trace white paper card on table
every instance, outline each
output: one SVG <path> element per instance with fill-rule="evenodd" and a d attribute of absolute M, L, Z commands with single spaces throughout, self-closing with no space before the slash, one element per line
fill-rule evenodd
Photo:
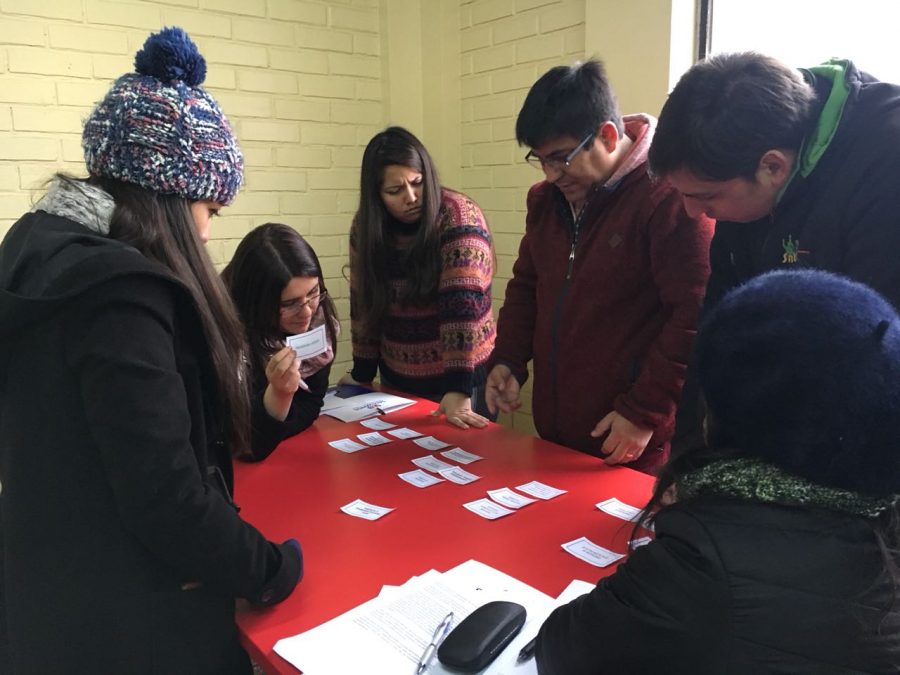
<path fill-rule="evenodd" d="M 624 554 L 615 553 L 592 542 L 585 537 L 579 537 L 581 538 L 562 544 L 562 548 L 572 555 L 592 565 L 599 567 L 605 567 L 616 562 L 625 557 Z"/>
<path fill-rule="evenodd" d="M 342 439 L 328 442 L 329 445 L 345 453 L 353 453 L 367 448 L 369 446 L 357 443 L 350 439 Z"/>
<path fill-rule="evenodd" d="M 444 482 L 442 478 L 439 478 L 420 469 L 398 474 L 401 479 L 417 487 L 424 488 L 442 482 Z"/>
<path fill-rule="evenodd" d="M 369 520 L 376 520 L 387 514 L 394 510 L 393 508 L 383 507 L 367 503 L 361 499 L 357 499 L 352 502 L 339 508 L 341 511 L 349 515 Z"/>
<path fill-rule="evenodd" d="M 640 517 L 642 511 L 641 509 L 625 503 L 614 497 L 595 504 L 598 509 L 618 518 L 631 522 L 636 522 Z"/>
<path fill-rule="evenodd" d="M 546 595 L 508 575 L 471 559 L 441 575 L 424 575 L 383 597 L 374 598 L 323 624 L 299 635 L 279 640 L 274 647 L 275 652 L 308 675 L 332 675 L 339 673 L 413 673 L 434 629 L 448 612 L 454 612 L 454 627 L 479 606 L 493 600 L 512 600 L 526 607 L 528 635 L 521 631 L 482 675 L 524 675 L 530 671 L 518 668 L 515 663 L 516 655 L 541 624 L 531 625 L 530 617 L 545 617 L 553 600 Z M 452 674 L 435 658 L 428 670 L 428 675 L 448 675 Z"/>
<path fill-rule="evenodd" d="M 454 483 L 464 485 L 479 480 L 481 477 L 471 473 L 459 467 L 452 467 L 438 471 L 438 474 L 448 480 Z"/>
<path fill-rule="evenodd" d="M 382 413 L 390 413 L 415 404 L 413 400 L 394 395 L 381 392 L 371 392 L 344 398 L 338 397 L 332 390 L 325 396 L 321 413 L 338 419 L 344 422 L 351 422 L 373 417 Z"/>
<path fill-rule="evenodd" d="M 388 430 L 388 434 L 400 439 L 404 439 L 415 438 L 423 435 L 419 432 L 408 428 L 400 428 L 389 431 Z"/>
<path fill-rule="evenodd" d="M 424 436 L 426 437 L 416 438 L 413 442 L 424 448 L 431 450 L 439 450 L 448 447 L 450 444 L 439 440 L 431 436 Z"/>
<path fill-rule="evenodd" d="M 360 424 L 365 427 L 374 430 L 383 430 L 392 429 L 397 425 L 384 421 L 377 417 L 361 420 Z"/>
<path fill-rule="evenodd" d="M 455 448 L 441 452 L 440 454 L 447 458 L 455 461 L 461 464 L 468 464 L 483 459 L 481 456 L 466 451 L 456 446 Z"/>
<path fill-rule="evenodd" d="M 549 500 L 567 492 L 566 490 L 558 489 L 537 481 L 530 482 L 515 487 L 520 491 L 543 500 Z"/>
<path fill-rule="evenodd" d="M 384 436 L 377 432 L 372 432 L 368 433 L 360 434 L 356 437 L 358 438 L 368 445 L 379 445 L 391 442 L 391 439 Z"/>
<path fill-rule="evenodd" d="M 521 508 L 535 502 L 537 500 L 519 495 L 507 487 L 487 491 L 490 498 L 502 505 L 510 508 L 517 509 Z"/>
<path fill-rule="evenodd" d="M 311 358 L 327 351 L 327 344 L 325 326 L 324 324 L 304 333 L 288 336 L 286 340 L 287 345 L 293 348 L 299 359 L 304 359 Z"/>
<path fill-rule="evenodd" d="M 447 463 L 440 460 L 435 457 L 428 455 L 429 456 L 419 457 L 410 461 L 421 468 L 432 472 L 437 473 L 443 470 L 453 468 L 453 465 Z"/>
<path fill-rule="evenodd" d="M 635 539 L 629 541 L 629 547 L 633 550 L 637 549 L 650 543 L 654 540 L 649 536 L 644 536 L 639 538 Z"/>
<path fill-rule="evenodd" d="M 481 499 L 463 504 L 464 507 L 476 514 L 490 520 L 513 514 L 515 511 L 507 509 L 497 504 L 486 498 Z"/>

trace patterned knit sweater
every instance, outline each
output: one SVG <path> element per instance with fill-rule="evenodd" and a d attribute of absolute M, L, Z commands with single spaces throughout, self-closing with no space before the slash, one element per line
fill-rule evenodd
<path fill-rule="evenodd" d="M 370 382 L 378 371 L 394 386 L 417 395 L 436 397 L 452 390 L 470 394 L 473 387 L 483 381 L 485 364 L 493 348 L 495 336 L 495 326 L 491 308 L 491 284 L 494 270 L 490 231 L 479 207 L 465 195 L 445 189 L 442 193 L 440 217 L 441 275 L 435 302 L 421 305 L 402 304 L 396 300 L 405 289 L 405 256 L 400 248 L 390 248 L 387 255 L 388 280 L 391 287 L 390 301 L 380 335 L 365 335 L 358 321 L 352 320 L 352 339 L 354 358 L 353 378 L 359 381 Z"/>

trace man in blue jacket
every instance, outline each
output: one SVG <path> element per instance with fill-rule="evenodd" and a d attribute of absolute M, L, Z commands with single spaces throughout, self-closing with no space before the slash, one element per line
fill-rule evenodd
<path fill-rule="evenodd" d="M 847 60 L 833 60 L 813 68 L 796 70 L 768 56 L 750 52 L 712 56 L 685 73 L 665 103 L 648 157 L 653 173 L 668 180 L 682 195 L 687 212 L 694 216 L 704 214 L 718 221 L 710 252 L 711 272 L 704 305 L 706 312 L 731 288 L 767 270 L 806 267 L 825 269 L 859 280 L 880 292 L 896 307 L 900 307 L 900 266 L 895 263 L 900 240 L 900 86 L 877 81 Z M 697 441 L 698 417 L 689 374 L 679 414 L 675 450 Z"/>

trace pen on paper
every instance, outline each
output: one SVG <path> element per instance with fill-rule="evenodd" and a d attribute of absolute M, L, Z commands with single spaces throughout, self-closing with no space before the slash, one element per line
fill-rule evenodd
<path fill-rule="evenodd" d="M 416 673 L 420 675 L 427 669 L 437 650 L 437 649 L 446 637 L 450 630 L 454 616 L 453 612 L 449 612 L 434 631 L 431 641 L 425 649 L 419 661 Z"/>
<path fill-rule="evenodd" d="M 536 636 L 529 641 L 529 642 L 525 644 L 519 652 L 517 659 L 517 663 L 521 663 L 526 661 L 530 659 L 534 654 L 537 636 Z"/>
<path fill-rule="evenodd" d="M 382 415 L 386 414 L 384 410 L 381 408 L 377 406 L 376 405 L 375 409 L 378 413 L 378 414 Z"/>

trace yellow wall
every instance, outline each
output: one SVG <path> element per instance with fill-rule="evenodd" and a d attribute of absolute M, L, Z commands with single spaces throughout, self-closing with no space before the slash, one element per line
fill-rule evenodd
<path fill-rule="evenodd" d="M 28 209 L 46 179 L 58 169 L 84 175 L 80 135 L 83 120 L 114 78 L 132 70 L 133 56 L 149 32 L 171 24 L 183 27 L 195 38 L 208 62 L 207 85 L 234 125 L 247 161 L 246 188 L 215 224 L 209 252 L 219 266 L 226 264 L 241 237 L 256 225 L 272 220 L 289 223 L 310 240 L 321 260 L 345 327 L 333 376 L 339 377 L 350 364 L 348 287 L 341 273 L 347 257 L 347 233 L 357 199 L 358 168 L 367 139 L 388 123 L 405 125 L 424 140 L 438 163 L 444 184 L 466 191 L 483 207 L 494 232 L 499 266 L 494 287 L 495 309 L 501 304 L 524 225 L 524 196 L 529 185 L 541 176 L 520 160 L 524 152 L 514 141 L 514 120 L 530 84 L 549 67 L 595 54 L 604 58 L 624 111 L 657 112 L 673 80 L 690 62 L 694 0 L 387 0 L 0 0 L 0 236 Z M 531 431 L 530 394 L 522 412 L 504 422 Z"/>

